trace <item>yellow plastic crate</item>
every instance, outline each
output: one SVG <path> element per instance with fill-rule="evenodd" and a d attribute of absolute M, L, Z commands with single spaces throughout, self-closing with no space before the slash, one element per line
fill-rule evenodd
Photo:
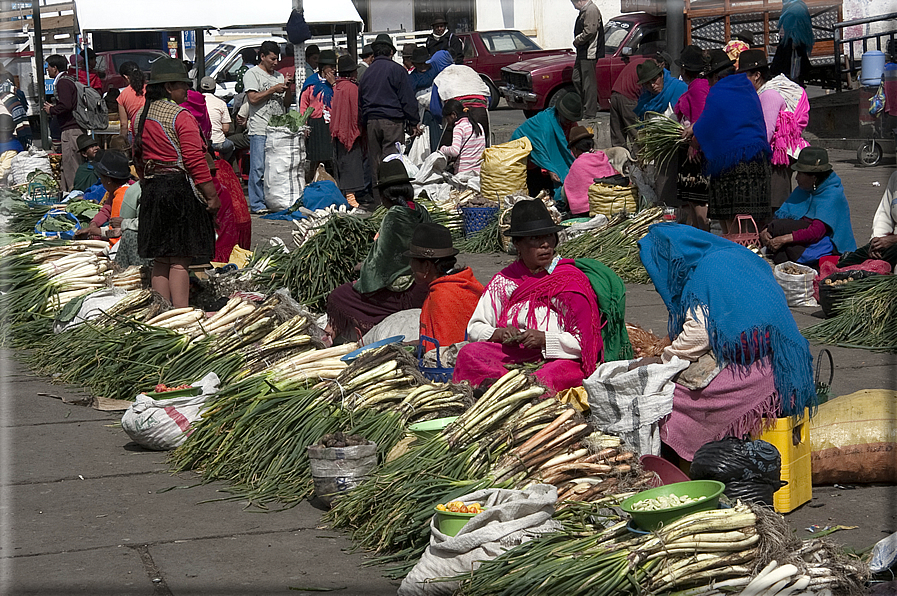
<path fill-rule="evenodd" d="M 812 499 L 811 450 L 809 431 L 809 411 L 805 410 L 803 418 L 799 419 L 795 416 L 776 419 L 775 424 L 758 437 L 772 444 L 780 451 L 782 462 L 781 479 L 789 483 L 774 493 L 774 509 L 780 513 L 787 513 Z"/>

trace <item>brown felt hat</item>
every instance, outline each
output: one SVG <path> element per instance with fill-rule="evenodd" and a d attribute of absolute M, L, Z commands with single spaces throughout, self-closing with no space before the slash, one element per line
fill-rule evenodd
<path fill-rule="evenodd" d="M 414 230 L 408 251 L 402 253 L 405 257 L 421 259 L 435 259 L 453 256 L 461 252 L 453 246 L 451 233 L 446 227 L 439 224 L 427 222 L 419 224 Z"/>
<path fill-rule="evenodd" d="M 582 126 L 574 126 L 570 131 L 568 135 L 568 140 L 567 147 L 570 148 L 574 145 L 579 141 L 583 139 L 589 138 L 593 138 L 592 134 L 586 127 Z"/>

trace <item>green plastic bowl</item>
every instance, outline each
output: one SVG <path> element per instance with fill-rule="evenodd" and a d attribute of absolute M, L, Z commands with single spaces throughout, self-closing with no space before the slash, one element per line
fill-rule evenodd
<path fill-rule="evenodd" d="M 721 482 L 712 480 L 697 480 L 670 484 L 640 492 L 624 500 L 621 505 L 622 509 L 631 516 L 634 523 L 641 529 L 652 531 L 686 515 L 701 511 L 717 509 L 719 505 L 719 498 L 725 488 L 725 484 Z M 654 511 L 632 511 L 632 505 L 640 501 L 670 494 L 695 498 L 706 497 L 697 502 Z"/>
<path fill-rule="evenodd" d="M 408 430 L 421 440 L 426 441 L 435 436 L 441 433 L 443 429 L 456 420 L 459 416 L 451 416 L 449 417 L 439 418 L 416 423 L 409 425 Z"/>
<path fill-rule="evenodd" d="M 459 513 L 448 511 L 442 511 L 434 507 L 437 517 L 437 527 L 440 531 L 448 536 L 452 537 L 456 536 L 469 520 L 479 514 L 473 513 Z"/>

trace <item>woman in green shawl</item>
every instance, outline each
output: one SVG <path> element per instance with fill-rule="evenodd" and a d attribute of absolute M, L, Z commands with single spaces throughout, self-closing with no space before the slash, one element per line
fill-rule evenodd
<path fill-rule="evenodd" d="M 387 210 L 371 249 L 365 259 L 358 267 L 360 273 L 358 281 L 339 286 L 328 296 L 327 305 L 328 324 L 326 331 L 335 343 L 358 340 L 375 325 L 391 314 L 404 310 L 421 307 L 428 293 L 428 286 L 415 284 L 408 257 L 402 256 L 409 248 L 414 229 L 421 223 L 430 222 L 430 216 L 423 206 L 415 203 L 413 187 L 401 159 L 389 159 L 381 165 L 378 185 L 382 203 Z"/>

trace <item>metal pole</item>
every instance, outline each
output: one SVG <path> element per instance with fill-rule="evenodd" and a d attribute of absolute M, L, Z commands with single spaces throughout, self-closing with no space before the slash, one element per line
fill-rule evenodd
<path fill-rule="evenodd" d="M 194 29 L 194 51 L 195 55 L 194 64 L 196 70 L 197 88 L 202 78 L 206 76 L 206 68 L 204 56 L 204 29 Z"/>
<path fill-rule="evenodd" d="M 674 61 L 670 66 L 670 70 L 674 77 L 679 75 L 679 67 L 675 64 L 675 60 L 679 58 L 684 45 L 685 32 L 684 5 L 683 0 L 667 0 L 667 51 Z"/>
<path fill-rule="evenodd" d="M 294 77 L 296 90 L 292 105 L 298 110 L 299 108 L 299 97 L 305 78 L 305 71 L 306 65 L 304 53 L 305 53 L 305 42 L 298 44 L 294 44 L 294 59 L 295 73 Z M 303 0 L 292 0 L 293 9 L 301 12 L 303 9 Z"/>
<path fill-rule="evenodd" d="M 44 72 L 44 60 L 42 42 L 42 30 L 40 16 L 40 3 L 35 1 L 32 5 L 32 17 L 34 29 L 34 54 L 36 82 L 39 100 L 37 107 L 39 111 L 41 148 L 45 150 L 49 150 L 51 144 L 49 132 L 49 127 L 48 114 L 44 111 L 43 106 L 46 100 L 46 96 Z"/>

